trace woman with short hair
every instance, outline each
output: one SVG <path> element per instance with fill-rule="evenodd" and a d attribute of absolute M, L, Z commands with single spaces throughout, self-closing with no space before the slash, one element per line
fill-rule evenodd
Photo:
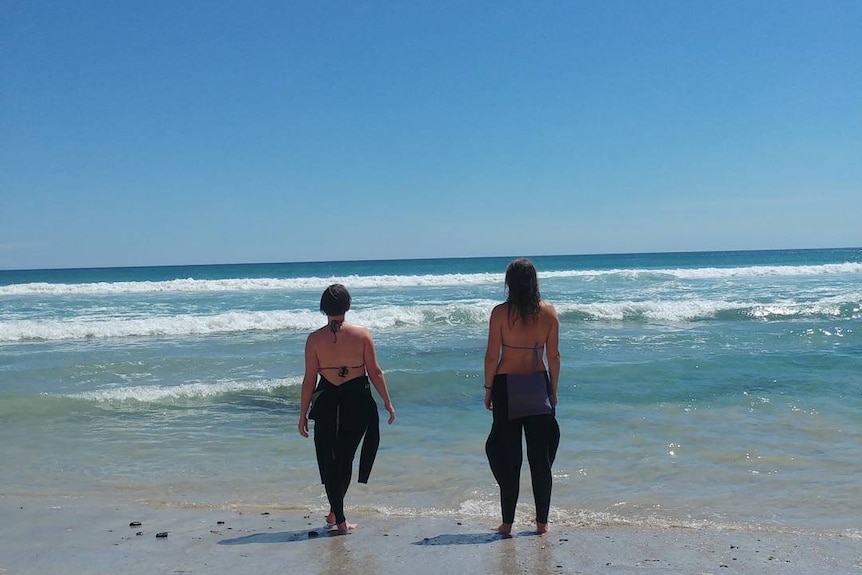
<path fill-rule="evenodd" d="M 362 441 L 358 482 L 367 483 L 379 443 L 379 419 L 376 404 L 370 390 L 372 384 L 380 396 L 389 415 L 388 424 L 395 421 L 395 410 L 389 396 L 383 372 L 378 362 L 372 336 L 366 328 L 345 322 L 345 314 L 350 309 L 351 298 L 347 289 L 341 284 L 332 284 L 321 295 L 320 309 L 327 317 L 327 324 L 309 335 L 305 347 L 305 372 L 302 384 L 298 431 L 304 438 L 309 436 L 308 419 L 314 420 L 314 440 L 320 475 L 331 507 L 326 522 L 336 524 L 338 534 L 345 534 L 357 525 L 347 523 L 344 513 L 344 500 L 351 478 L 353 462 L 357 450 Z"/>

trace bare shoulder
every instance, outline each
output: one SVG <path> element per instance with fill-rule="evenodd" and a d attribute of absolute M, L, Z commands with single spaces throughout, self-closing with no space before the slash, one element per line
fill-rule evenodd
<path fill-rule="evenodd" d="M 543 300 L 540 304 L 542 313 L 547 315 L 548 317 L 555 318 L 557 317 L 557 313 L 555 307 L 550 303 Z"/>
<path fill-rule="evenodd" d="M 491 315 L 491 319 L 493 319 L 506 316 L 508 312 L 508 303 L 502 303 L 495 306 L 492 310 Z"/>
<path fill-rule="evenodd" d="M 316 330 L 308 335 L 306 340 L 305 347 L 306 355 L 310 352 L 314 352 L 318 349 L 320 340 L 320 330 Z"/>
<path fill-rule="evenodd" d="M 312 332 L 308 335 L 307 342 L 311 343 L 315 341 L 320 338 L 325 331 L 328 331 L 328 327 L 324 326 Z"/>
<path fill-rule="evenodd" d="M 358 325 L 354 324 L 345 324 L 342 326 L 342 330 L 348 333 L 352 336 L 362 339 L 372 339 L 371 333 L 369 329 L 363 326 Z"/>

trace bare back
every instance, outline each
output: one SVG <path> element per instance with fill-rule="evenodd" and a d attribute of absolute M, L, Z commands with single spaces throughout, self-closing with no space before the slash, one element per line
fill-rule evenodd
<path fill-rule="evenodd" d="M 545 302 L 540 302 L 539 312 L 525 319 L 511 309 L 509 304 L 500 304 L 492 311 L 489 339 L 489 350 L 496 346 L 499 352 L 495 373 L 523 374 L 547 370 L 544 359 L 546 348 L 549 354 L 558 354 L 558 320 L 554 307 Z"/>
<path fill-rule="evenodd" d="M 325 326 L 314 332 L 308 338 L 306 359 L 316 363 L 315 371 L 332 384 L 337 385 L 366 374 L 366 358 L 370 337 L 369 333 L 365 328 L 345 323 L 334 333 L 329 326 Z"/>
<path fill-rule="evenodd" d="M 395 420 L 395 411 L 390 399 L 383 372 L 378 362 L 373 338 L 366 328 L 345 323 L 339 319 L 334 319 L 337 329 L 333 332 L 331 323 L 311 333 L 306 340 L 305 353 L 305 372 L 303 378 L 300 405 L 300 420 L 298 428 L 301 435 L 308 437 L 308 414 L 313 392 L 320 376 L 330 383 L 337 386 L 359 377 L 367 375 L 383 401 L 385 409 L 389 412 L 389 425 Z"/>

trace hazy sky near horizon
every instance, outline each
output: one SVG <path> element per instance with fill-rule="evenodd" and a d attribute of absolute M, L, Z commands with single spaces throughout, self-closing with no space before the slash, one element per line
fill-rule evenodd
<path fill-rule="evenodd" d="M 510 1 L 320 2 L 268 1 L 36 2 L 1 0 L 0 5 L 0 269 L 213 263 L 862 246 L 862 1 Z"/>

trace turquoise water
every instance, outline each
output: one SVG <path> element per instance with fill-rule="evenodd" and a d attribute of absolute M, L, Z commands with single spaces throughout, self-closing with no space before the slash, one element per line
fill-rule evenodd
<path fill-rule="evenodd" d="M 510 258 L 456 259 L 22 271 L 0 271 L 0 480 L 8 494 L 118 494 L 157 504 L 252 505 L 323 511 L 326 506 L 310 442 L 296 433 L 303 344 L 308 332 L 324 324 L 317 307 L 322 289 L 336 280 L 348 285 L 355 301 L 347 320 L 371 327 L 399 418 L 383 430 L 381 450 L 369 485 L 354 485 L 348 495 L 348 516 L 370 513 L 498 518 L 497 489 L 483 453 L 491 416 L 482 406 L 482 363 L 489 310 L 504 298 L 503 271 Z M 707 525 L 738 528 L 830 531 L 860 536 L 862 526 L 862 249 L 535 257 L 543 294 L 560 312 L 563 362 L 558 413 L 563 438 L 555 469 L 552 521 L 573 525 Z M 517 522 L 532 518 L 527 469 Z"/>

